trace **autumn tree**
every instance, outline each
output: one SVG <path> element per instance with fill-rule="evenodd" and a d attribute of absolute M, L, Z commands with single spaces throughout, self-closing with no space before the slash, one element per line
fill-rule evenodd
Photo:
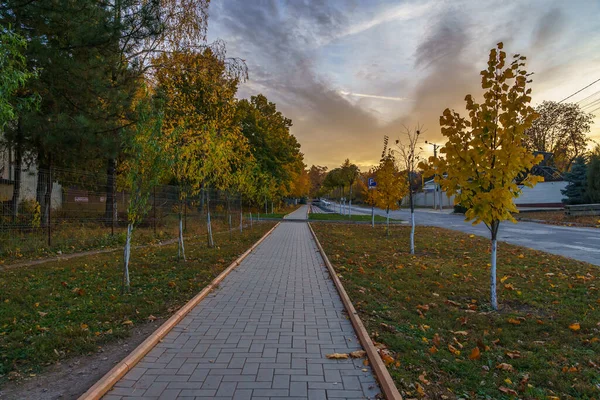
<path fill-rule="evenodd" d="M 421 132 L 421 126 L 413 129 L 404 126 L 404 137 L 395 141 L 396 149 L 392 151 L 398 155 L 397 159 L 406 174 L 406 181 L 409 198 L 409 203 L 411 218 L 410 249 L 412 255 L 415 251 L 415 244 L 414 240 L 415 234 L 415 219 L 413 189 L 414 179 L 417 174 L 416 169 L 421 160 L 421 149 L 418 145 Z"/>
<path fill-rule="evenodd" d="M 199 194 L 202 189 L 214 188 L 223 190 L 240 183 L 236 174 L 248 172 L 252 169 L 244 165 L 251 157 L 248 142 L 235 122 L 236 101 L 235 95 L 240 77 L 236 75 L 236 71 L 229 71 L 222 55 L 215 54 L 211 49 L 206 49 L 201 53 L 186 51 L 162 55 L 158 61 L 164 66 L 156 72 L 157 89 L 167 105 L 162 129 L 165 150 L 172 154 L 171 173 L 180 188 L 180 250 L 184 259 L 181 210 L 188 196 Z M 207 224 L 209 245 L 213 245 L 210 215 L 210 204 L 207 200 Z"/>
<path fill-rule="evenodd" d="M 408 188 L 407 181 L 402 175 L 398 169 L 396 162 L 392 154 L 387 154 L 381 161 L 375 172 L 375 178 L 377 185 L 372 195 L 375 205 L 379 208 L 386 210 L 387 228 L 387 233 L 389 236 L 389 214 L 391 210 L 396 210 L 400 208 L 400 201 L 406 194 Z"/>
<path fill-rule="evenodd" d="M 438 171 L 446 171 L 447 176 L 437 175 L 436 180 L 448 194 L 455 196 L 455 204 L 461 204 L 468 208 L 464 216 L 475 224 L 483 222 L 491 232 L 491 305 L 495 311 L 498 307 L 496 292 L 496 268 L 497 238 L 500 222 L 507 220 L 515 222 L 513 214 L 518 212 L 513 199 L 519 196 L 520 190 L 515 180 L 525 171 L 529 170 L 541 160 L 541 156 L 535 157 L 525 145 L 526 133 L 537 115 L 529 103 L 531 90 L 528 86 L 530 74 L 524 69 L 526 57 L 516 54 L 508 65 L 502 42 L 490 51 L 487 69 L 481 71 L 484 99 L 482 103 L 477 103 L 470 94 L 465 98 L 468 117 L 463 117 L 453 110 L 446 109 L 440 118 L 441 132 L 448 140 L 440 152 L 446 157 L 437 159 L 429 158 L 431 162 Z M 532 188 L 541 178 L 537 176 L 529 175 L 519 183 Z"/>
<path fill-rule="evenodd" d="M 589 140 L 588 136 L 594 116 L 582 110 L 576 103 L 562 103 L 550 101 L 545 101 L 536 107 L 535 111 L 539 116 L 526 131 L 525 141 L 527 148 L 531 151 L 549 152 L 553 154 L 553 161 L 557 169 L 564 172 L 568 171 L 574 160 L 585 153 Z"/>
<path fill-rule="evenodd" d="M 159 182 L 169 168 L 169 158 L 162 147 L 163 143 L 161 139 L 161 127 L 163 119 L 163 104 L 153 97 L 150 92 L 144 89 L 140 95 L 136 108 L 138 114 L 135 127 L 123 131 L 124 136 L 123 140 L 126 159 L 125 163 L 122 167 L 124 174 L 125 186 L 129 191 L 127 211 L 128 225 L 123 261 L 123 273 L 122 292 L 129 291 L 130 284 L 129 263 L 131 252 L 131 244 L 134 228 L 140 223 L 151 207 L 148 201 L 152 190 Z"/>
<path fill-rule="evenodd" d="M 262 183 L 258 197 L 262 196 L 263 200 L 273 200 L 277 197 L 284 197 L 292 194 L 294 182 L 305 166 L 303 162 L 303 156 L 300 150 L 300 145 L 295 137 L 289 132 L 293 122 L 277 110 L 276 104 L 269 101 L 264 95 L 260 94 L 249 98 L 240 100 L 237 105 L 235 120 L 249 144 L 251 152 L 258 166 L 257 175 Z"/>
<path fill-rule="evenodd" d="M 372 226 L 374 229 L 375 223 L 375 211 L 374 209 L 377 203 L 377 194 L 376 187 L 369 187 L 368 185 L 362 184 L 362 193 L 365 204 L 371 205 L 372 210 L 371 211 L 371 218 Z M 371 169 L 367 172 L 363 174 L 362 178 L 368 182 L 369 179 L 374 179 L 376 183 L 376 174 L 377 168 L 375 169 Z"/>
<path fill-rule="evenodd" d="M 346 159 L 340 168 L 344 183 L 349 186 L 349 204 L 348 208 L 349 212 L 349 216 L 351 216 L 352 199 L 353 191 L 353 187 L 359 176 L 360 172 L 359 168 L 354 164 L 350 163 L 350 159 Z"/>
<path fill-rule="evenodd" d="M 318 197 L 322 195 L 321 189 L 328 169 L 326 166 L 312 165 L 308 172 L 310 183 L 310 191 L 309 193 L 311 197 Z"/>

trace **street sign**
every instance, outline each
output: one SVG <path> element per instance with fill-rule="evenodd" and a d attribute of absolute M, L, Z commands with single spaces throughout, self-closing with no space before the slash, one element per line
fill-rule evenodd
<path fill-rule="evenodd" d="M 375 178 L 368 178 L 368 187 L 371 188 L 375 188 L 377 184 L 375 180 L 373 179 Z"/>

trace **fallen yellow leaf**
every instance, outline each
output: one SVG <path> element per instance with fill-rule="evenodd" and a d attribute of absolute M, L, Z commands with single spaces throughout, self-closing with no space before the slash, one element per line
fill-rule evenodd
<path fill-rule="evenodd" d="M 574 323 L 570 325 L 569 324 L 569 329 L 571 329 L 573 331 L 579 331 L 580 329 L 580 324 L 578 323 Z"/>
<path fill-rule="evenodd" d="M 366 351 L 362 350 L 357 350 L 359 351 L 354 351 L 349 354 L 351 358 L 362 358 L 366 356 Z"/>
<path fill-rule="evenodd" d="M 474 360 L 479 360 L 481 356 L 481 355 L 480 351 L 478 347 L 475 347 L 471 352 L 470 356 L 469 354 L 469 359 Z"/>
<path fill-rule="evenodd" d="M 349 357 L 350 356 L 346 353 L 331 353 L 333 354 L 328 354 L 327 353 L 326 358 L 331 359 L 348 359 Z"/>

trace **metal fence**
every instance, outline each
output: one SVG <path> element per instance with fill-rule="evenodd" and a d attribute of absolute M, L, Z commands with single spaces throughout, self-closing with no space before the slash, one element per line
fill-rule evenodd
<path fill-rule="evenodd" d="M 20 175 L 14 171 L 6 178 L 0 179 L 0 259 L 17 259 L 31 253 L 38 255 L 74 252 L 113 246 L 124 244 L 127 230 L 129 193 L 123 189 L 118 177 L 113 181 L 105 174 L 63 169 L 41 170 L 31 168 L 22 170 Z M 207 235 L 207 216 L 210 210 L 212 234 L 230 232 L 243 226 L 249 226 L 252 220 L 260 219 L 259 208 L 251 209 L 239 194 L 215 190 L 205 189 L 192 196 L 180 196 L 181 190 L 178 186 L 160 185 L 153 189 L 148 202 L 148 211 L 134 232 L 134 243 L 138 244 L 177 239 L 180 213 L 183 221 L 184 236 Z"/>

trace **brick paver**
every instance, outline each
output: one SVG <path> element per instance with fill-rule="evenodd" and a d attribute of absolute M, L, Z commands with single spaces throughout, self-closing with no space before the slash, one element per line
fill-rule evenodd
<path fill-rule="evenodd" d="M 330 360 L 325 357 L 329 353 L 345 353 L 360 349 L 353 327 L 345 315 L 342 303 L 330 279 L 307 225 L 303 223 L 284 222 L 222 282 L 220 286 L 196 307 L 106 395 L 104 399 L 127 399 L 131 398 L 164 399 L 339 399 L 374 398 L 380 392 L 370 368 L 363 366 L 362 359 Z"/>

